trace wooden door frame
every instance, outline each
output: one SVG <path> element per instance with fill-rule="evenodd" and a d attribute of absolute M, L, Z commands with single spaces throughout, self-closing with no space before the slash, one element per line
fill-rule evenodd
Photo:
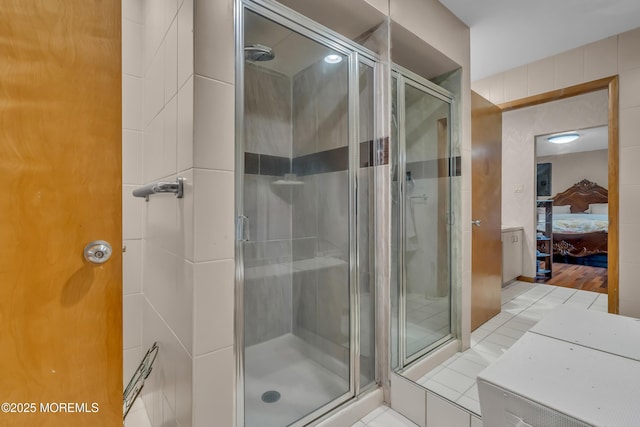
<path fill-rule="evenodd" d="M 608 90 L 608 185 L 609 199 L 608 258 L 608 312 L 617 314 L 619 310 L 619 77 L 615 75 L 585 83 L 516 100 L 498 104 L 503 113 L 509 111 L 576 96 L 604 89 Z"/>

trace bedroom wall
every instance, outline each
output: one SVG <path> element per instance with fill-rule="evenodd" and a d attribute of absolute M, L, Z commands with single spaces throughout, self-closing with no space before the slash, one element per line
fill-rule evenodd
<path fill-rule="evenodd" d="M 537 157 L 537 163 L 552 163 L 551 195 L 554 195 L 565 190 L 584 179 L 587 179 L 605 188 L 608 188 L 608 150 L 596 150 L 584 152 L 572 153 L 560 155 Z"/>
<path fill-rule="evenodd" d="M 502 223 L 507 226 L 524 226 L 523 263 L 523 276 L 535 277 L 535 209 L 534 205 L 536 176 L 535 171 L 535 136 L 564 131 L 568 129 L 578 129 L 603 125 L 607 125 L 607 91 L 599 91 L 575 97 L 530 107 L 510 111 L 503 114 L 502 169 Z"/>
<path fill-rule="evenodd" d="M 640 239 L 640 216 L 636 215 L 640 208 L 640 170 L 637 166 L 640 162 L 640 90 L 640 28 L 605 39 L 495 75 L 472 84 L 472 88 L 495 103 L 500 103 L 586 82 L 609 76 L 619 75 L 620 93 L 619 106 L 620 168 L 619 181 L 620 187 L 619 240 L 619 287 L 620 313 L 626 315 L 640 317 L 640 288 L 636 278 L 640 276 L 640 264 L 637 259 L 635 246 Z"/>

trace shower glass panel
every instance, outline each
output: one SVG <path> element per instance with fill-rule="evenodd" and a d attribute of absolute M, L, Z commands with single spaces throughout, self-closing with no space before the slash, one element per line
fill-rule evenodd
<path fill-rule="evenodd" d="M 373 196 L 367 191 L 372 179 L 371 167 L 374 114 L 374 64 L 341 45 L 284 18 L 286 12 L 274 13 L 255 5 L 257 10 L 243 9 L 244 38 L 242 141 L 238 153 L 241 172 L 237 175 L 241 205 L 239 219 L 239 275 L 242 291 L 243 363 L 240 375 L 244 392 L 242 417 L 246 427 L 277 427 L 304 424 L 355 395 L 360 388 L 375 381 L 374 270 Z"/>
<path fill-rule="evenodd" d="M 444 90 L 425 80 L 415 76 L 409 77 L 403 73 L 397 73 L 394 78 L 395 89 L 392 94 L 392 143 L 397 151 L 397 156 L 393 158 L 395 187 L 392 191 L 393 211 L 393 232 L 396 237 L 394 250 L 396 254 L 393 266 L 396 272 L 396 286 L 392 294 L 393 322 L 397 324 L 398 332 L 392 336 L 392 343 L 398 354 L 392 354 L 392 365 L 397 368 L 403 367 L 452 338 L 451 303 L 451 250 L 450 219 L 451 211 L 450 144 L 451 100 Z"/>
<path fill-rule="evenodd" d="M 360 388 L 375 383 L 376 368 L 375 363 L 375 269 L 375 217 L 374 192 L 369 190 L 374 186 L 374 133 L 375 125 L 374 96 L 375 90 L 374 67 L 360 62 L 359 67 L 358 89 L 359 103 L 359 142 L 360 164 L 358 170 L 357 214 L 358 244 L 358 285 L 360 337 Z"/>

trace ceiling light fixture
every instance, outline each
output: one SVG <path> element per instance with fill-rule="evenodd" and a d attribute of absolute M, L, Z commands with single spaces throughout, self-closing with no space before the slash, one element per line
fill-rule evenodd
<path fill-rule="evenodd" d="M 326 56 L 325 56 L 324 60 L 326 63 L 333 64 L 338 63 L 342 61 L 342 57 L 340 55 L 334 54 L 330 54 Z"/>
<path fill-rule="evenodd" d="M 570 133 L 565 133 L 553 135 L 547 138 L 548 141 L 552 143 L 558 144 L 562 144 L 571 142 L 576 140 L 581 136 L 576 132 L 568 132 Z"/>

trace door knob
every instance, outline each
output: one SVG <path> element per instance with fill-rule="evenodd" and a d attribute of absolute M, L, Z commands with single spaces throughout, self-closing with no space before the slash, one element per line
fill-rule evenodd
<path fill-rule="evenodd" d="M 95 264 L 102 264 L 106 262 L 110 259 L 112 253 L 112 249 L 111 245 L 107 242 L 102 240 L 97 240 L 91 242 L 85 246 L 84 251 L 84 258 L 89 262 Z"/>
<path fill-rule="evenodd" d="M 480 227 L 481 223 L 481 220 L 473 220 L 471 221 L 472 225 L 473 225 L 477 227 Z"/>

